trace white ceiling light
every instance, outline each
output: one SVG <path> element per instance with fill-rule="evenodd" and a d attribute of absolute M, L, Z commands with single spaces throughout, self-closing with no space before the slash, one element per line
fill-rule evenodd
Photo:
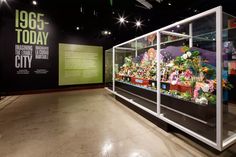
<path fill-rule="evenodd" d="M 153 7 L 150 3 L 145 0 L 135 0 L 140 3 L 147 8 L 150 9 Z"/>
<path fill-rule="evenodd" d="M 77 25 L 76 30 L 80 30 L 80 26 L 79 28 Z"/>
<path fill-rule="evenodd" d="M 117 19 L 119 24 L 121 25 L 127 23 L 126 16 L 125 18 L 123 14 L 122 17 L 120 14 L 118 19 L 117 17 Z"/>
<path fill-rule="evenodd" d="M 7 0 L 0 0 L 0 4 L 5 3 L 7 3 Z"/>
<path fill-rule="evenodd" d="M 107 36 L 112 34 L 110 31 L 106 30 L 105 30 L 101 32 L 103 34 L 101 35 Z"/>
<path fill-rule="evenodd" d="M 170 6 L 173 4 L 169 3 L 167 4 Z"/>
<path fill-rule="evenodd" d="M 1 6 L 1 5 L 5 4 L 8 8 L 11 8 L 8 3 L 7 0 L 0 0 L 0 8 Z"/>
<path fill-rule="evenodd" d="M 120 17 L 119 20 L 120 23 L 124 23 L 125 22 L 125 18 L 124 17 Z"/>
<path fill-rule="evenodd" d="M 178 28 L 180 28 L 180 25 L 175 26 Z"/>
<path fill-rule="evenodd" d="M 136 21 L 136 24 L 135 24 L 138 29 L 139 26 L 140 28 L 142 24 L 141 21 L 137 20 L 139 21 Z"/>
<path fill-rule="evenodd" d="M 35 0 L 33 0 L 32 3 L 33 5 L 37 5 L 37 1 Z"/>

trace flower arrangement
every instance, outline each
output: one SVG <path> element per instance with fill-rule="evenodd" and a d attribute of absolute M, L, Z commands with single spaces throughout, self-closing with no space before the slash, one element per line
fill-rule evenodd
<path fill-rule="evenodd" d="M 151 48 L 148 51 L 134 58 L 135 57 L 129 56 L 124 58 L 124 64 L 121 66 L 120 67 L 117 73 L 117 80 L 121 80 L 119 76 L 133 77 L 135 78 L 149 80 L 156 80 L 156 69 L 157 65 L 156 60 L 156 53 L 155 49 Z"/>
<path fill-rule="evenodd" d="M 161 56 L 160 69 L 161 67 L 161 83 L 168 84 L 168 88 L 160 90 L 162 93 L 170 95 L 187 101 L 191 101 L 202 105 L 215 104 L 216 102 L 216 72 L 215 67 L 209 64 L 207 60 L 202 58 L 200 51 L 192 50 L 187 47 L 183 47 L 180 51 L 183 52 L 181 56 L 177 56 L 176 58 L 172 58 L 166 51 Z M 157 64 L 156 59 L 156 54 L 155 49 L 151 48 L 148 51 L 134 58 L 130 56 L 124 58 L 124 63 L 118 70 L 116 79 L 121 80 L 125 77 L 129 77 L 144 80 L 147 84 L 148 81 L 151 82 L 148 86 L 153 89 L 156 89 L 155 83 L 154 86 L 151 81 L 156 81 Z M 234 87 L 226 80 L 222 80 L 222 85 L 224 90 L 229 90 Z M 146 87 L 148 84 L 142 85 Z M 166 56 L 169 56 L 167 60 Z M 132 78 L 127 80 L 133 80 Z"/>
<path fill-rule="evenodd" d="M 215 104 L 216 100 L 215 91 L 216 87 L 215 78 L 216 74 L 215 73 L 215 67 L 206 63 L 208 61 L 200 57 L 201 53 L 195 50 L 191 51 L 188 47 L 183 47 L 179 50 L 184 53 L 183 54 L 168 62 L 162 63 L 163 75 L 167 75 L 168 77 L 165 82 L 169 82 L 172 86 L 171 90 L 175 90 L 179 91 L 175 93 L 170 91 L 170 95 L 175 96 L 179 98 L 201 104 Z M 227 90 L 233 87 L 227 81 L 223 81 L 223 87 Z M 165 67 L 170 69 L 166 71 Z"/>

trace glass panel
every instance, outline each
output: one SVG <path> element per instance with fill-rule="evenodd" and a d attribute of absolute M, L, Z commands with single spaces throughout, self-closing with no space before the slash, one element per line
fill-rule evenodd
<path fill-rule="evenodd" d="M 105 53 L 105 87 L 110 88 L 108 89 L 113 90 L 113 84 L 112 80 L 113 70 L 112 71 L 113 67 L 113 56 L 112 49 L 108 49 L 110 50 L 106 50 Z"/>
<path fill-rule="evenodd" d="M 135 44 L 135 47 L 129 48 L 131 47 L 125 48 L 123 44 L 121 47 L 116 48 L 115 61 L 116 77 L 115 86 L 116 92 L 130 99 L 148 109 L 151 111 L 156 112 L 157 108 L 156 103 L 156 96 L 157 98 L 156 91 L 156 36 L 155 34 L 151 36 L 147 36 L 132 42 Z"/>
<path fill-rule="evenodd" d="M 223 139 L 225 140 L 229 139 L 234 136 L 236 136 L 236 95 L 235 97 L 236 89 L 236 18 L 227 14 L 224 14 L 223 19 L 223 28 L 224 26 L 223 35 L 223 65 L 224 65 L 222 70 L 223 86 L 222 88 L 223 92 Z"/>
<path fill-rule="evenodd" d="M 161 38 L 161 111 L 161 115 L 210 140 L 214 142 L 216 141 L 216 90 L 215 86 L 216 66 L 216 45 L 215 39 L 211 38 L 207 39 L 206 37 L 210 34 L 215 34 L 216 26 L 216 18 L 214 14 L 183 25 L 178 28 L 172 28 L 166 31 L 187 35 L 192 34 L 192 44 L 191 42 L 192 47 L 189 47 L 190 38 L 183 36 L 173 35 L 162 33 Z M 192 24 L 192 33 L 190 31 L 190 24 Z"/>

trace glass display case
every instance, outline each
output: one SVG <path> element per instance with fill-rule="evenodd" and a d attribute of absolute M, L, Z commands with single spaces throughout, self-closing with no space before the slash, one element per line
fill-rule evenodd
<path fill-rule="evenodd" d="M 234 96 L 236 83 L 236 18 L 223 12 L 221 7 L 217 7 L 189 18 L 183 20 L 113 47 L 112 51 L 106 51 L 106 67 L 110 67 L 105 71 L 110 71 L 110 85 L 107 85 L 107 89 L 116 95 L 164 121 L 174 126 L 218 150 L 223 150 L 232 144 L 236 142 L 236 101 Z"/>

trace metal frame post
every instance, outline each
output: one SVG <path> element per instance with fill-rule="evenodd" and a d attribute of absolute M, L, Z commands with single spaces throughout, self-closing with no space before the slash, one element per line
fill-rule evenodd
<path fill-rule="evenodd" d="M 222 96 L 222 29 L 223 25 L 222 18 L 222 7 L 218 7 L 216 11 L 216 64 L 216 77 L 217 81 L 216 94 L 217 98 L 216 107 L 216 142 L 218 150 L 222 150 L 222 139 L 223 121 L 223 115 Z"/>
<path fill-rule="evenodd" d="M 157 40 L 156 48 L 157 50 L 156 49 L 157 54 L 156 52 L 157 58 L 157 71 L 156 73 L 157 77 L 156 75 L 157 83 L 157 88 L 156 86 L 157 92 L 156 90 L 157 98 L 157 116 L 160 116 L 160 98 L 161 100 L 160 91 L 160 83 L 161 79 L 160 66 L 160 61 L 161 61 L 160 57 L 160 53 L 161 47 L 160 48 L 161 39 L 161 35 L 159 31 L 156 32 Z"/>
<path fill-rule="evenodd" d="M 113 68 L 113 92 L 115 92 L 115 47 L 113 47 L 112 55 L 112 59 L 113 61 L 112 60 Z"/>
<path fill-rule="evenodd" d="M 190 48 L 193 47 L 193 25 L 191 22 L 189 25 L 189 37 L 190 35 L 189 42 L 189 46 Z"/>
<path fill-rule="evenodd" d="M 138 49 L 137 46 L 137 40 L 135 40 L 135 57 L 139 56 L 138 55 L 137 50 Z"/>

